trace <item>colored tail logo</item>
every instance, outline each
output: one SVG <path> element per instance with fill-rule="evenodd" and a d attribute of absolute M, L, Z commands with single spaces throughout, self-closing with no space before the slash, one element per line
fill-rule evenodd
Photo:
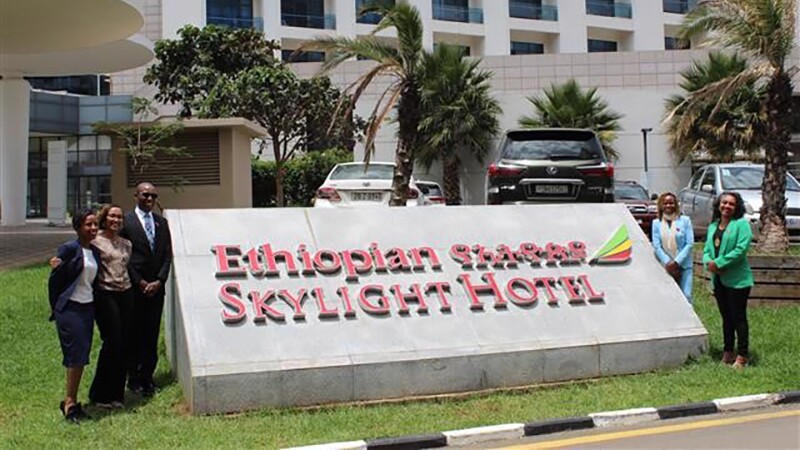
<path fill-rule="evenodd" d="M 588 264 L 622 264 L 630 261 L 632 252 L 632 243 L 629 237 L 627 227 L 622 224 L 613 235 L 594 255 L 590 260 Z"/>

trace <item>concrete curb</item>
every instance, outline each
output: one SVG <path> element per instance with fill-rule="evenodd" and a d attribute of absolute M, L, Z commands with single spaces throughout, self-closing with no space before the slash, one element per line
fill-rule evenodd
<path fill-rule="evenodd" d="M 467 445 L 491 441 L 515 439 L 527 436 L 544 435 L 567 431 L 596 428 L 616 427 L 677 418 L 756 409 L 781 404 L 800 403 L 800 391 L 786 391 L 781 393 L 751 395 L 718 399 L 710 401 L 655 408 L 650 407 L 594 413 L 584 416 L 536 421 L 523 424 L 517 423 L 496 425 L 458 430 L 454 430 L 431 434 L 325 444 L 294 448 L 286 450 L 415 450 L 438 447 Z"/>

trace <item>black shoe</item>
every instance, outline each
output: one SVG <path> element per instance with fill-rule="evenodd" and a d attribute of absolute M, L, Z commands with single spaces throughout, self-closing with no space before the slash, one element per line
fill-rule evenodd
<path fill-rule="evenodd" d="M 141 394 L 143 390 L 143 386 L 141 383 L 135 382 L 128 382 L 127 386 L 128 390 L 129 390 L 135 393 Z"/>
<path fill-rule="evenodd" d="M 141 395 L 146 398 L 150 398 L 154 396 L 156 391 L 156 387 L 154 383 L 150 383 L 143 385 L 141 389 Z"/>
<path fill-rule="evenodd" d="M 91 418 L 88 414 L 83 411 L 81 403 L 77 403 L 64 413 L 65 419 L 66 420 L 71 423 L 78 424 L 84 420 L 88 420 Z M 62 412 L 63 410 L 63 401 L 62 403 Z"/>

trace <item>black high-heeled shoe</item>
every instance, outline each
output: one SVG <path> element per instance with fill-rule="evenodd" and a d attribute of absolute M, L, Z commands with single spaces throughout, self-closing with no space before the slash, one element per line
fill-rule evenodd
<path fill-rule="evenodd" d="M 65 414 L 65 420 L 78 425 L 81 421 L 90 419 L 89 415 L 83 411 L 81 403 L 75 403 Z"/>

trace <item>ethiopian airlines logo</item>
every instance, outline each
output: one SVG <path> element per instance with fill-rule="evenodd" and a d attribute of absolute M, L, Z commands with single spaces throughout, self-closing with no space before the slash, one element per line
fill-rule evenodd
<path fill-rule="evenodd" d="M 632 242 L 629 237 L 627 227 L 622 224 L 616 231 L 600 249 L 589 260 L 589 265 L 600 264 L 624 264 L 631 260 L 632 250 Z"/>

